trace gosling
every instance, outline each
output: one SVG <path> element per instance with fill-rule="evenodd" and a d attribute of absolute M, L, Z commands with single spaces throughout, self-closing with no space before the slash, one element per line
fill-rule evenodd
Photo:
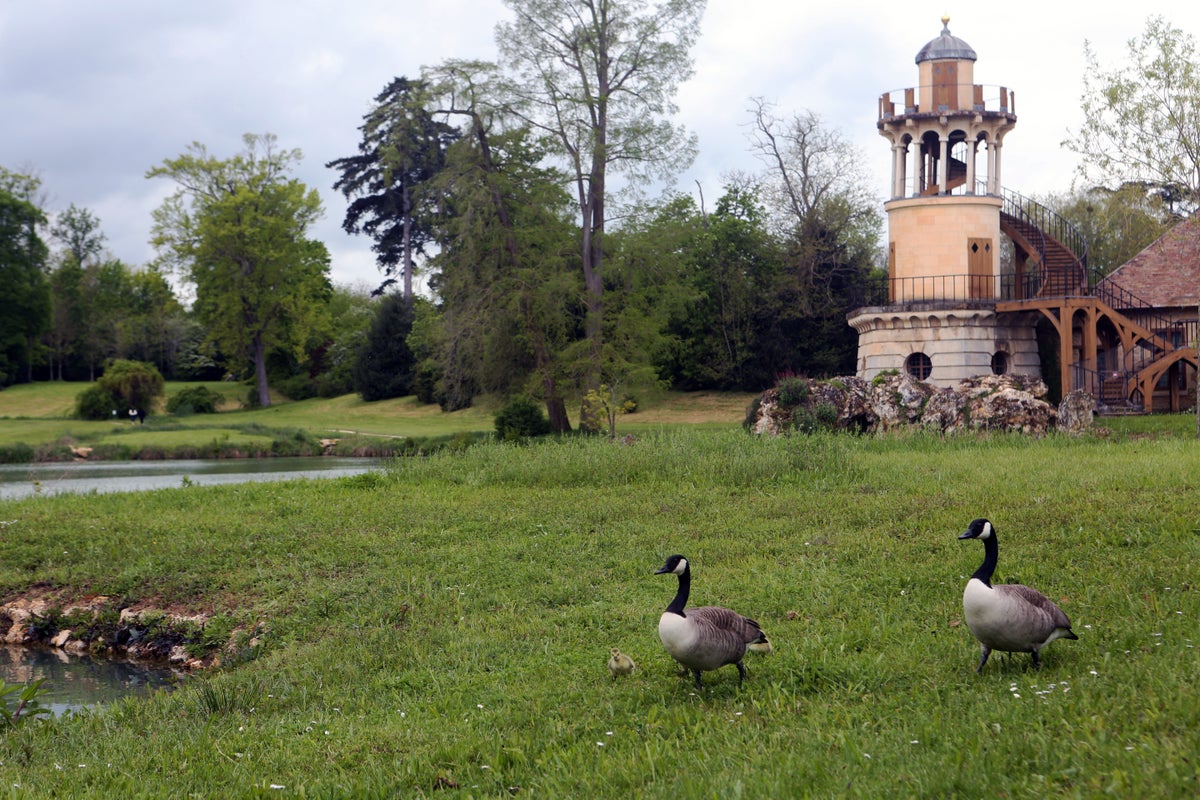
<path fill-rule="evenodd" d="M 615 647 L 611 649 L 611 656 L 607 663 L 610 672 L 614 681 L 619 676 L 629 676 L 634 672 L 636 665 L 632 658 L 625 654 L 619 649 Z"/>

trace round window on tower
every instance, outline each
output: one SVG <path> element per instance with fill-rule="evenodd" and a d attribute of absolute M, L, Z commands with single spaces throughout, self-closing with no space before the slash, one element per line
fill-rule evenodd
<path fill-rule="evenodd" d="M 998 351 L 991 357 L 991 369 L 993 374 L 998 375 L 1004 375 L 1008 373 L 1010 368 L 1010 355 L 1003 351 Z"/>
<path fill-rule="evenodd" d="M 908 375 L 917 380 L 925 381 L 931 373 L 932 369 L 932 363 L 929 357 L 922 352 L 917 352 L 910 355 L 906 360 L 905 365 L 905 369 Z"/>

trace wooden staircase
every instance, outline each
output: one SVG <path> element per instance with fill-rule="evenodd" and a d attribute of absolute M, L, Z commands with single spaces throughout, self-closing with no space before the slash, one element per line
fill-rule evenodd
<path fill-rule="evenodd" d="M 1012 286 L 1006 288 L 1007 299 L 997 302 L 997 311 L 1040 311 L 1054 323 L 1059 335 L 1063 393 L 1082 387 L 1092 392 L 1100 412 L 1123 413 L 1152 411 L 1154 386 L 1171 365 L 1180 361 L 1198 367 L 1196 341 L 1197 323 L 1181 328 L 1179 324 L 1161 317 L 1152 306 L 1129 293 L 1115 291 L 1105 285 L 1089 287 L 1086 244 L 1072 226 L 1048 208 L 1013 193 L 1004 192 L 1000 228 L 1012 240 L 1017 251 L 1018 271 Z M 1120 339 L 1121 363 L 1118 369 L 1100 369 L 1096 351 L 1096 324 L 1102 319 L 1110 323 Z M 1079 313 L 1090 327 L 1082 337 L 1085 344 L 1081 360 L 1071 364 L 1076 320 Z M 1179 331 L 1176 337 L 1169 336 L 1166 331 Z"/>

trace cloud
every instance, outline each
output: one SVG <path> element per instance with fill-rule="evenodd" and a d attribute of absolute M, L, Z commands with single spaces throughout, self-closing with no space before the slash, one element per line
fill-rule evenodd
<path fill-rule="evenodd" d="M 218 157 L 239 152 L 243 133 L 276 133 L 281 146 L 305 152 L 298 177 L 321 192 L 327 213 L 313 234 L 331 249 L 335 282 L 378 283 L 369 241 L 340 230 L 346 201 L 331 189 L 335 176 L 323 164 L 356 151 L 363 114 L 389 79 L 453 57 L 495 59 L 493 28 L 509 14 L 502 0 L 455 0 L 400 4 L 385 0 L 262 2 L 223 0 L 189 3 L 134 0 L 112 3 L 43 0 L 0 7 L 0 97 L 4 97 L 5 121 L 0 138 L 0 166 L 40 174 L 53 212 L 74 204 L 96 212 L 114 255 L 133 265 L 150 261 L 150 212 L 171 189 L 165 180 L 145 180 L 144 172 L 200 140 Z M 977 50 L 976 81 L 1015 89 L 1019 122 L 1005 143 L 1005 185 L 1027 194 L 1067 190 L 1074 174 L 1074 157 L 1059 146 L 1069 129 L 1079 127 L 1083 41 L 1089 39 L 1100 56 L 1115 64 L 1125 57 L 1125 41 L 1141 33 L 1148 15 L 1159 14 L 1191 34 L 1200 36 L 1200 3 L 1146 3 L 1083 14 L 1078 4 L 1017 1 L 1002 4 L 861 2 L 813 4 L 784 0 L 709 0 L 695 54 L 695 74 L 679 93 L 680 120 L 700 138 L 696 164 L 679 176 L 678 189 L 691 192 L 699 180 L 708 201 L 716 199 L 723 173 L 758 168 L 745 139 L 749 97 L 766 97 L 784 114 L 810 108 L 857 146 L 882 196 L 888 184 L 889 151 L 875 128 L 878 95 L 916 82 L 915 52 L 938 33 L 948 8 L 951 30 Z"/>

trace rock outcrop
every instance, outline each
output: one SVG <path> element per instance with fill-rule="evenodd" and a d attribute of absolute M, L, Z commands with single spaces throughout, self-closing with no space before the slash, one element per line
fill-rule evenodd
<path fill-rule="evenodd" d="M 986 430 L 1019 432 L 1039 435 L 1055 427 L 1077 433 L 1091 425 L 1092 398 L 1084 393 L 1071 393 L 1059 410 L 1045 400 L 1048 390 L 1041 380 L 1008 375 L 972 377 L 951 388 L 939 388 L 903 374 L 892 374 L 869 381 L 854 376 L 814 382 L 803 378 L 786 378 L 779 386 L 764 393 L 752 408 L 745 427 L 755 433 L 776 435 L 793 430 L 807 431 L 822 427 L 863 432 L 916 428 L 947 434 Z"/>

